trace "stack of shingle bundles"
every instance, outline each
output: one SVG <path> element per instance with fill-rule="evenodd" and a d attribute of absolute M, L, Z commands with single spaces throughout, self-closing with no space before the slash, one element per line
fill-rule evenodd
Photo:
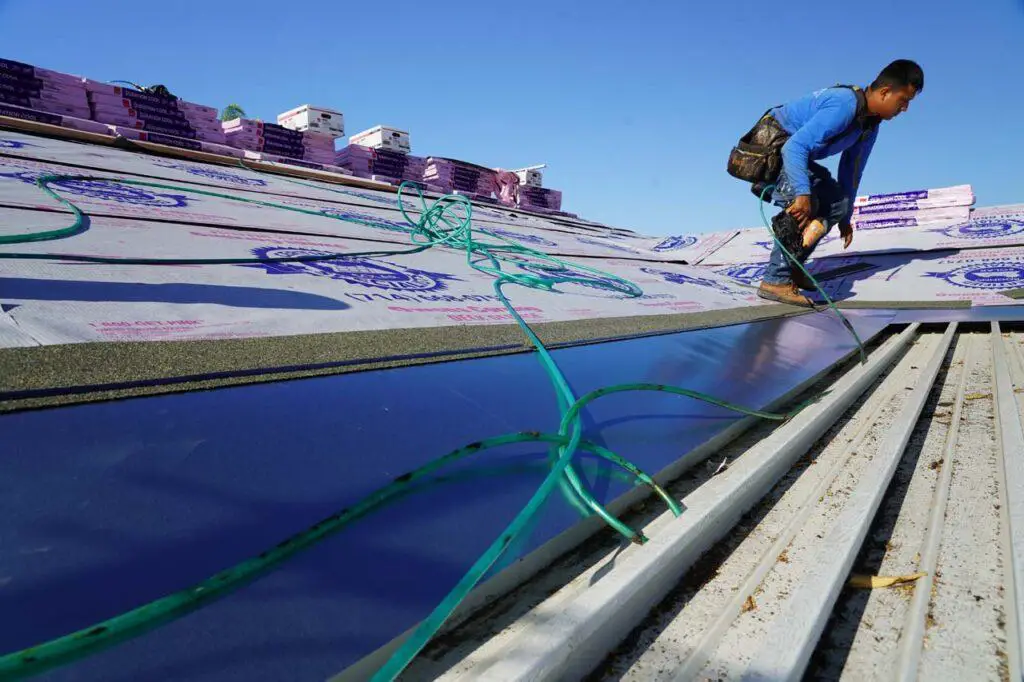
<path fill-rule="evenodd" d="M 335 157 L 335 164 L 348 169 L 356 176 L 399 185 L 403 181 L 410 181 L 422 184 L 427 162 L 425 158 L 385 149 L 376 149 L 360 145 L 351 144 L 338 151 Z"/>
<path fill-rule="evenodd" d="M 137 90 L 94 81 L 85 80 L 93 120 L 106 124 L 115 133 L 126 138 L 211 153 L 241 157 L 236 151 L 225 145 L 225 138 L 220 126 L 215 108 L 183 101 L 175 97 Z"/>
<path fill-rule="evenodd" d="M 560 212 L 561 208 L 562 196 L 561 191 L 546 188 L 521 185 L 518 190 L 519 196 L 519 207 L 529 210 L 537 210 L 540 212 Z"/>
<path fill-rule="evenodd" d="M 858 229 L 877 229 L 916 226 L 969 220 L 970 207 L 976 199 L 970 184 L 950 187 L 855 197 L 853 219 Z"/>
<path fill-rule="evenodd" d="M 275 156 L 318 164 L 334 164 L 334 139 L 329 135 L 310 132 L 300 132 L 274 124 L 242 118 L 224 122 L 222 126 L 227 138 L 227 144 L 246 151 L 263 153 Z"/>
<path fill-rule="evenodd" d="M 440 157 L 428 157 L 426 169 L 423 177 L 424 181 L 440 187 L 446 192 L 456 191 L 473 199 L 495 201 L 498 193 L 497 172 L 492 169 L 462 161 Z"/>
<path fill-rule="evenodd" d="M 218 144 L 223 144 L 225 140 L 215 108 L 186 102 L 173 97 L 87 80 L 86 84 L 91 112 L 94 120 L 111 125 Z"/>
<path fill-rule="evenodd" d="M 10 60 L 0 59 L 0 115 L 66 127 L 95 133 L 110 134 L 106 127 L 91 122 L 86 90 L 82 78 Z"/>

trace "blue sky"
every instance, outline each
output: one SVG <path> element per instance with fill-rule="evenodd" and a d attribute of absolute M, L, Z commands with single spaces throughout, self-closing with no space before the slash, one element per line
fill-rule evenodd
<path fill-rule="evenodd" d="M 691 2 L 409 2 L 397 0 L 388 3 L 164 2 L 0 0 L 1 56 L 103 80 L 126 79 L 145 84 L 162 83 L 187 100 L 217 106 L 236 101 L 252 116 L 274 121 L 276 114 L 305 102 L 344 110 L 349 134 L 379 123 L 410 129 L 414 153 L 444 155 L 504 168 L 547 162 L 545 184 L 564 191 L 564 208 L 587 217 L 657 235 L 758 225 L 756 200 L 723 170 L 730 146 L 768 106 L 836 82 L 866 83 L 892 58 L 912 58 L 924 66 L 927 86 L 908 113 L 883 127 L 860 190 L 874 192 L 973 183 L 979 205 L 1024 202 L 1024 90 L 1020 74 L 1024 64 L 1024 0 L 939 3 L 914 0 L 835 3 L 816 0 Z"/>

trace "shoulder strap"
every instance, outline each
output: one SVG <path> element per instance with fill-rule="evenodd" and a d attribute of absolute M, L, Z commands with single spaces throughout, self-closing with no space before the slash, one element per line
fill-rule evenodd
<path fill-rule="evenodd" d="M 861 130 L 860 140 L 867 138 L 865 137 L 878 126 L 879 120 L 875 117 L 870 116 L 867 107 L 866 95 L 861 87 L 855 85 L 837 84 L 832 87 L 841 88 L 847 88 L 854 92 L 856 99 L 856 107 L 853 125 L 858 126 Z M 830 143 L 848 132 L 848 129 L 831 140 Z"/>

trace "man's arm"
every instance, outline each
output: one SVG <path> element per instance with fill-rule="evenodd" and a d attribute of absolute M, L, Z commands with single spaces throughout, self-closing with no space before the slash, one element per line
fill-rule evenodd
<path fill-rule="evenodd" d="M 805 124 L 790 137 L 782 148 L 783 168 L 787 180 L 797 196 L 810 195 L 811 189 L 808 167 L 812 153 L 822 148 L 831 139 L 846 130 L 853 120 L 856 110 L 856 99 L 852 92 L 838 91 L 822 97 L 816 112 Z"/>
<path fill-rule="evenodd" d="M 863 139 L 843 152 L 839 166 L 838 180 L 848 200 L 847 212 L 844 219 L 840 224 L 840 228 L 849 228 L 854 208 L 854 202 L 865 166 L 870 155 L 877 137 L 878 129 L 876 128 Z"/>

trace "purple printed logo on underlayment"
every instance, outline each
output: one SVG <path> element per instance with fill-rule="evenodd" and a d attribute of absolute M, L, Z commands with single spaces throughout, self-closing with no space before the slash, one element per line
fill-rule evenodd
<path fill-rule="evenodd" d="M 269 275 L 312 275 L 346 282 L 357 286 L 394 291 L 441 291 L 447 289 L 447 280 L 461 281 L 457 276 L 410 268 L 375 259 L 355 256 L 347 256 L 328 260 L 313 260 L 306 262 L 294 262 L 247 264 L 242 266 L 264 269 Z M 277 247 L 259 247 L 251 251 L 258 258 L 288 258 L 330 256 L 330 252 L 314 250 Z"/>
<path fill-rule="evenodd" d="M 556 286 L 563 282 L 606 291 L 611 290 L 617 290 L 628 296 L 632 296 L 636 293 L 631 285 L 613 277 L 605 277 L 595 273 L 571 268 L 561 264 L 555 263 L 530 261 L 523 258 L 507 254 L 504 259 L 514 263 L 521 269 L 530 274 L 553 280 Z"/>
<path fill-rule="evenodd" d="M 481 230 L 483 232 L 503 237 L 507 239 L 536 246 L 553 247 L 557 247 L 557 243 L 536 235 L 524 234 L 501 228 L 489 228 L 491 229 Z"/>
<path fill-rule="evenodd" d="M 963 288 L 995 290 L 1016 288 L 1024 286 L 1024 261 L 1005 259 L 1000 259 L 971 264 L 963 265 L 946 272 L 927 272 L 924 276 L 941 279 L 955 286 Z"/>
<path fill-rule="evenodd" d="M 0 138 L 0 149 L 19 149 L 29 147 L 34 147 L 39 146 L 33 144 L 12 139 Z"/>
<path fill-rule="evenodd" d="M 652 251 L 660 252 L 684 249 L 694 246 L 698 243 L 698 237 L 691 235 L 677 235 L 667 237 L 652 247 Z"/>
<path fill-rule="evenodd" d="M 407 223 L 401 222 L 333 207 L 320 208 L 320 213 L 330 217 L 346 221 L 387 230 L 408 232 L 412 227 Z"/>
<path fill-rule="evenodd" d="M 763 279 L 768 267 L 768 263 L 756 263 L 754 264 L 741 264 L 733 265 L 717 269 L 713 272 L 724 275 L 749 285 L 753 284 Z"/>
<path fill-rule="evenodd" d="M 248 178 L 237 174 L 214 168 L 187 166 L 189 165 L 157 161 L 153 164 L 160 167 L 184 171 L 189 174 L 214 180 L 247 186 L 258 186 L 262 187 L 268 185 L 265 180 L 257 178 Z"/>
<path fill-rule="evenodd" d="M 612 244 L 595 239 L 579 236 L 576 239 L 581 243 L 596 246 L 615 251 L 627 253 L 631 255 L 636 254 L 636 250 L 631 248 L 624 247 L 617 244 Z"/>
<path fill-rule="evenodd" d="M 162 208 L 177 208 L 188 207 L 188 202 L 199 200 L 182 195 L 152 192 L 142 188 L 120 184 L 114 181 L 90 180 L 67 178 L 48 182 L 46 185 L 60 194 L 64 193 L 139 206 Z M 8 178 L 21 181 L 36 186 L 38 179 L 55 173 L 35 171 L 22 171 L 10 173 L 0 173 L 0 178 Z"/>
<path fill-rule="evenodd" d="M 931 232 L 939 233 L 954 238 L 977 239 L 996 239 L 1014 236 L 1024 233 L 1024 220 L 1016 219 L 979 219 L 942 228 L 932 229 Z"/>
<path fill-rule="evenodd" d="M 391 195 L 379 195 L 367 192 L 363 192 L 349 189 L 335 189 L 333 187 L 331 191 L 342 194 L 362 198 L 371 201 L 388 205 L 394 207 L 397 205 L 397 199 Z M 403 201 L 403 205 L 406 210 L 413 210 L 417 206 L 407 201 Z"/>
<path fill-rule="evenodd" d="M 685 285 L 689 284 L 720 291 L 726 293 L 733 294 L 737 292 L 724 283 L 708 278 L 698 277 L 681 273 L 660 270 L 648 267 L 641 267 L 640 270 L 645 273 L 662 277 L 666 282 Z"/>

